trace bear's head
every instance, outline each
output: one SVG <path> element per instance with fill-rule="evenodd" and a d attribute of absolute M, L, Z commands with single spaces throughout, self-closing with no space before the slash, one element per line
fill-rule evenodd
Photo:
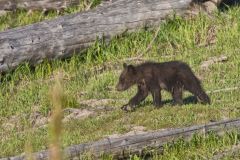
<path fill-rule="evenodd" d="M 137 75 L 136 72 L 136 68 L 132 65 L 127 65 L 125 62 L 123 65 L 124 70 L 123 68 L 123 70 L 119 78 L 119 79 L 118 83 L 116 87 L 117 91 L 123 91 L 129 89 L 132 85 L 136 84 Z"/>

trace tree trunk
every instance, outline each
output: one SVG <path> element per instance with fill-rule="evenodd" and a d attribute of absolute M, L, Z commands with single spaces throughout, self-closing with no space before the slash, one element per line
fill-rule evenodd
<path fill-rule="evenodd" d="M 79 0 L 0 0 L 0 10 L 7 10 L 11 11 L 17 9 L 17 8 L 20 9 L 34 10 L 35 9 L 54 9 L 58 10 L 69 7 L 70 6 L 79 4 Z"/>
<path fill-rule="evenodd" d="M 53 20 L 49 20 L 26 26 L 8 30 L 0 33 L 0 72 L 5 72 L 16 67 L 23 62 L 29 62 L 34 65 L 43 61 L 43 59 L 51 59 L 70 57 L 74 52 L 79 53 L 95 41 L 97 37 L 108 40 L 112 37 L 127 31 L 131 31 L 145 26 L 152 26 L 160 23 L 168 15 L 174 11 L 179 14 L 182 14 L 188 7 L 192 0 L 145 0 L 118 0 L 106 3 L 92 10 L 83 12 L 76 14 L 60 17 Z"/>
<path fill-rule="evenodd" d="M 151 149 L 162 148 L 164 144 L 169 143 L 176 141 L 180 138 L 182 138 L 185 140 L 190 140 L 194 134 L 205 135 L 210 132 L 214 132 L 218 135 L 221 135 L 227 131 L 228 132 L 235 131 L 240 129 L 240 119 L 235 120 L 229 120 L 218 122 L 216 122 L 204 125 L 197 125 L 189 127 L 173 129 L 169 130 L 161 131 L 155 131 L 144 133 L 134 135 L 122 136 L 118 138 L 105 138 L 105 139 L 90 143 L 75 145 L 65 148 L 64 155 L 66 159 L 72 159 L 76 157 L 80 157 L 85 153 L 89 153 L 95 157 L 95 160 L 99 158 L 101 154 L 110 154 L 116 158 L 120 158 L 127 157 L 131 154 L 141 155 L 145 149 Z M 45 150 L 40 152 L 34 153 L 34 159 L 39 160 L 45 160 L 49 158 L 49 151 Z M 18 156 L 0 159 L 1 160 L 24 160 L 26 156 L 22 155 L 23 156 Z"/>

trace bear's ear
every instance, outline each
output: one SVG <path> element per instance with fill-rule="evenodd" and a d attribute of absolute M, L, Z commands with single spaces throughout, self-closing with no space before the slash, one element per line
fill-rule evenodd
<path fill-rule="evenodd" d="M 134 71 L 136 71 L 134 66 L 132 65 L 128 65 L 127 68 L 129 72 L 134 73 L 136 72 Z"/>
<path fill-rule="evenodd" d="M 126 63 L 123 63 L 123 67 L 125 70 L 128 66 Z"/>

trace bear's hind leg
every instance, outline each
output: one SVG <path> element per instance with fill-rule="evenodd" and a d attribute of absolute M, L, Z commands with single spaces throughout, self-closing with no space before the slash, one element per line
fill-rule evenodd
<path fill-rule="evenodd" d="M 185 65 L 182 69 L 178 74 L 178 76 L 184 86 L 184 90 L 185 89 L 192 93 L 198 100 L 199 101 L 204 104 L 210 104 L 210 99 L 203 89 L 200 82 L 193 72 L 192 71 L 190 67 Z"/>
<path fill-rule="evenodd" d="M 193 95 L 194 93 L 194 95 L 200 103 L 205 104 L 209 104 L 211 103 L 210 100 L 209 96 L 207 95 L 201 86 L 200 83 L 196 82 L 192 82 L 194 83 L 191 83 L 186 86 L 185 85 L 186 90 L 190 91 Z"/>

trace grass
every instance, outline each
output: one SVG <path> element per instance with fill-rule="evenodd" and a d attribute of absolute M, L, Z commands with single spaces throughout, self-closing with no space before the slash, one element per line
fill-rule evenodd
<path fill-rule="evenodd" d="M 47 128 L 33 128 L 29 121 L 30 114 L 36 110 L 46 116 L 48 115 L 52 105 L 49 96 L 49 91 L 54 84 L 54 76 L 60 75 L 66 97 L 63 103 L 63 108 L 89 108 L 80 104 L 87 99 L 111 99 L 115 101 L 107 105 L 115 108 L 111 111 L 96 114 L 98 115 L 82 120 L 74 120 L 64 124 L 61 140 L 63 147 L 70 145 L 97 140 L 108 135 L 118 133 L 122 134 L 131 130 L 132 126 L 143 126 L 150 130 L 178 127 L 207 123 L 212 120 L 219 120 L 240 117 L 240 102 L 239 89 L 227 92 L 219 92 L 210 94 L 212 105 L 205 105 L 189 103 L 181 107 L 177 106 L 171 106 L 171 103 L 166 103 L 161 109 L 155 109 L 150 96 L 134 113 L 124 113 L 120 109 L 136 91 L 135 87 L 125 92 L 118 92 L 114 89 L 123 63 L 127 59 L 139 56 L 139 51 L 144 51 L 155 35 L 156 29 L 141 29 L 136 32 L 115 37 L 107 44 L 103 41 L 98 41 L 82 55 L 76 53 L 72 58 L 61 61 L 57 60 L 50 62 L 45 61 L 33 68 L 24 63 L 15 70 L 1 77 L 0 96 L 0 157 L 15 155 L 23 152 L 26 141 L 31 141 L 33 151 L 45 149 L 49 146 L 48 141 L 49 133 Z M 207 91 L 231 87 L 240 87 L 240 56 L 239 52 L 240 32 L 240 7 L 235 7 L 227 11 L 217 13 L 211 18 L 201 15 L 191 20 L 185 20 L 179 17 L 172 17 L 159 26 L 160 30 L 150 50 L 140 58 L 147 60 L 152 60 L 160 62 L 172 60 L 181 60 L 187 62 L 198 76 L 202 78 L 202 83 Z M 239 138 L 231 138 L 231 134 L 220 138 L 215 135 L 204 138 L 196 138 L 189 142 L 180 141 L 172 146 L 166 145 L 164 155 L 153 155 L 158 159 L 204 159 L 204 156 L 211 156 L 217 151 L 239 142 Z M 57 16 L 56 13 L 46 16 L 36 12 L 31 16 L 26 16 L 26 12 L 20 11 L 15 16 L 17 20 L 12 25 L 11 14 L 0 18 L 0 30 L 28 24 Z M 200 65 L 210 57 L 223 55 L 229 57 L 226 62 L 213 64 L 205 71 L 201 70 Z M 17 125 L 13 127 L 4 127 L 5 122 L 9 122 L 17 116 Z M 163 92 L 163 100 L 171 99 L 169 93 Z M 215 39 L 215 44 L 202 46 L 209 43 L 209 39 Z M 185 97 L 191 96 L 186 91 Z M 127 61 L 133 64 L 137 61 Z M 140 157 L 133 156 L 132 160 Z"/>
<path fill-rule="evenodd" d="M 199 160 L 204 159 L 211 159 L 230 149 L 231 149 L 232 146 L 236 146 L 239 140 L 239 136 L 236 131 L 231 133 L 228 133 L 221 137 L 218 136 L 212 133 L 204 137 L 202 136 L 196 135 L 189 141 L 184 141 L 183 139 L 179 139 L 179 140 L 171 144 L 166 144 L 164 147 L 164 151 L 162 154 L 158 154 L 154 151 L 144 155 L 140 157 L 134 155 L 130 158 L 133 160 L 137 160 L 146 159 L 150 154 L 151 159 L 156 160 L 166 160 L 187 159 L 195 159 Z M 235 155 L 230 153 L 229 153 L 223 158 L 228 159 L 239 159 L 239 153 L 235 153 Z"/>
<path fill-rule="evenodd" d="M 29 15 L 28 11 L 26 10 L 18 10 L 14 13 L 7 13 L 6 15 L 2 16 L 0 16 L 0 31 L 7 30 L 5 29 L 13 28 L 30 24 L 45 20 L 48 20 L 58 16 L 59 15 L 57 11 L 58 10 L 49 10 L 46 14 L 41 11 L 42 10 L 37 10 L 33 12 Z M 79 0 L 79 5 L 71 7 L 65 9 L 60 12 L 61 15 L 65 15 L 78 12 L 84 11 L 90 7 L 91 8 L 93 8 L 100 4 L 101 0 Z"/>

